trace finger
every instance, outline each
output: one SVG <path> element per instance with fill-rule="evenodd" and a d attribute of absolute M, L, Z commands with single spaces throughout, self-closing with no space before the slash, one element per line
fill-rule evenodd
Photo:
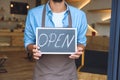
<path fill-rule="evenodd" d="M 78 59 L 80 56 L 81 55 L 71 55 L 76 59 Z"/>
<path fill-rule="evenodd" d="M 35 49 L 33 49 L 33 53 L 38 53 L 39 51 Z"/>
<path fill-rule="evenodd" d="M 36 49 L 31 50 L 34 52 L 32 53 L 41 53 L 41 51 Z"/>
<path fill-rule="evenodd" d="M 39 53 L 34 53 L 33 56 L 34 59 L 38 60 L 42 55 Z"/>
<path fill-rule="evenodd" d="M 69 56 L 69 58 L 73 59 L 77 59 L 81 56 L 79 55 L 73 54 Z"/>
<path fill-rule="evenodd" d="M 40 57 L 42 55 L 39 53 L 34 53 L 33 56 L 36 56 Z"/>
<path fill-rule="evenodd" d="M 83 52 L 77 52 L 74 54 L 79 55 L 83 54 Z"/>
<path fill-rule="evenodd" d="M 71 59 L 78 59 L 78 57 L 70 56 L 68 57 Z"/>
<path fill-rule="evenodd" d="M 39 57 L 34 56 L 33 58 L 36 60 L 39 60 Z"/>
<path fill-rule="evenodd" d="M 40 49 L 39 46 L 35 45 L 33 45 L 33 48 L 36 49 Z"/>
<path fill-rule="evenodd" d="M 35 45 L 33 45 L 33 48 L 36 49 L 38 47 Z"/>

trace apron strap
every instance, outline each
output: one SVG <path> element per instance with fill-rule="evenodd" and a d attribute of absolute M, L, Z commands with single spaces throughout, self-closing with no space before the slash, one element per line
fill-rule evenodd
<path fill-rule="evenodd" d="M 46 13 L 46 4 L 43 9 L 42 18 L 42 27 L 45 27 L 45 23 Z M 69 23 L 68 28 L 72 28 L 72 20 L 70 10 L 68 12 L 68 21 Z"/>
<path fill-rule="evenodd" d="M 42 18 L 42 27 L 45 27 L 45 19 L 46 15 L 45 17 L 46 13 L 46 4 L 43 9 Z"/>
<path fill-rule="evenodd" d="M 72 28 L 72 20 L 70 10 L 68 12 L 68 19 L 69 23 L 68 27 L 71 28 Z"/>

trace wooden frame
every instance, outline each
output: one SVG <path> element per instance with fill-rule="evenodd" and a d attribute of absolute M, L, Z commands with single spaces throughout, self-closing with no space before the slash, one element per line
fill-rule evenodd
<path fill-rule="evenodd" d="M 83 54 L 81 56 L 81 64 L 78 68 L 77 70 L 79 73 L 80 69 L 84 66 L 84 59 L 85 53 L 83 51 Z"/>

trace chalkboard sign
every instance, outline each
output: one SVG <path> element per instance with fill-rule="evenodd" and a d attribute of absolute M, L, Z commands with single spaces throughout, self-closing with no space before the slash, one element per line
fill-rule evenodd
<path fill-rule="evenodd" d="M 76 29 L 77 28 L 42 28 L 38 27 L 36 30 L 36 45 L 40 47 L 40 52 L 41 50 L 42 54 L 71 54 L 76 52 L 77 43 L 77 39 L 76 39 L 77 37 L 76 32 L 77 34 Z"/>

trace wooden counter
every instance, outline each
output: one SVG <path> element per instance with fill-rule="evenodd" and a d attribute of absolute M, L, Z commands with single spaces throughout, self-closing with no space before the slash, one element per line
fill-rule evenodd
<path fill-rule="evenodd" d="M 24 44 L 23 39 L 24 33 L 22 32 L 0 32 L 0 51 L 20 51 L 24 50 Z"/>
<path fill-rule="evenodd" d="M 105 36 L 87 36 L 87 44 L 86 49 L 89 50 L 102 51 L 108 51 L 109 47 L 109 37 Z"/>

